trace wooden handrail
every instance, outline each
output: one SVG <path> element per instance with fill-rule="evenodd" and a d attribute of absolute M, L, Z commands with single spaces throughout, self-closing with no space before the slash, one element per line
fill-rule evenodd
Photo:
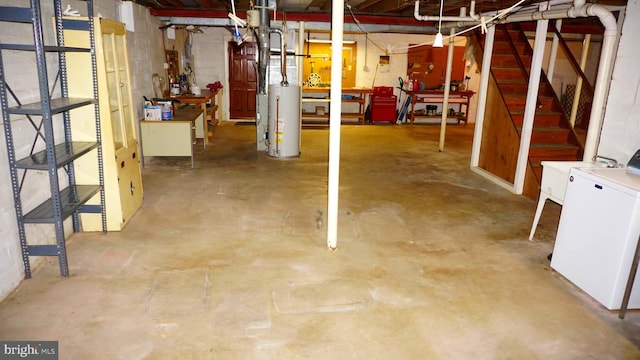
<path fill-rule="evenodd" d="M 583 82 L 583 86 L 587 89 L 589 93 L 593 95 L 594 91 L 592 86 L 584 73 L 580 67 L 577 61 L 570 50 L 567 43 L 563 38 L 560 32 L 554 27 L 552 27 L 553 32 L 558 38 L 560 44 L 569 62 L 576 73 L 582 78 Z"/>
<path fill-rule="evenodd" d="M 530 75 L 525 66 L 521 58 L 519 53 L 516 48 L 512 38 L 511 37 L 506 26 L 501 27 L 505 34 L 507 38 L 508 43 L 513 53 L 517 63 L 523 73 L 524 77 L 528 80 L 530 77 Z M 520 29 L 519 34 L 521 34 L 521 30 Z"/>

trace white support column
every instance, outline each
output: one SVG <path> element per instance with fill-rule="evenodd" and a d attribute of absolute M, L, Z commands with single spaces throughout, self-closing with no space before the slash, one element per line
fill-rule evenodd
<path fill-rule="evenodd" d="M 495 35 L 495 27 L 491 26 L 486 31 L 484 49 L 482 62 L 481 73 L 478 95 L 478 99 L 472 148 L 471 160 L 470 164 L 472 168 L 478 166 L 481 147 L 483 125 L 487 99 L 487 94 L 491 60 Z"/>
<path fill-rule="evenodd" d="M 332 4 L 332 30 L 331 34 L 332 42 L 332 54 L 330 102 L 330 109 L 329 152 L 328 191 L 327 232 L 327 246 L 332 250 L 337 247 L 338 208 L 339 188 L 340 150 L 341 128 L 341 112 L 342 66 L 341 62 L 343 45 L 344 7 L 344 0 L 334 0 Z"/>
<path fill-rule="evenodd" d="M 551 47 L 550 53 L 547 73 L 547 77 L 550 83 L 552 83 L 555 68 L 555 64 L 557 59 L 557 52 L 559 40 L 556 34 L 554 34 Z M 555 23 L 555 27 L 560 33 L 562 24 L 562 19 L 558 19 Z"/>
<path fill-rule="evenodd" d="M 300 21 L 298 31 L 298 45 L 297 54 L 304 54 L 304 44 L 306 36 L 305 35 L 305 25 L 304 21 Z M 297 72 L 298 84 L 302 89 L 303 81 L 303 68 L 304 56 L 297 56 Z M 302 109 L 302 105 L 300 108 Z"/>
<path fill-rule="evenodd" d="M 445 138 L 447 121 L 448 115 L 448 105 L 450 90 L 452 67 L 454 50 L 455 44 L 454 45 L 455 37 L 455 28 L 451 28 L 450 31 L 448 53 L 446 72 L 444 90 L 444 98 L 442 108 L 441 128 L 440 132 L 439 145 L 439 151 L 442 152 L 444 151 Z"/>
<path fill-rule="evenodd" d="M 579 102 L 581 95 L 581 91 L 583 83 L 583 80 L 581 76 L 578 76 L 577 79 L 575 91 L 572 106 L 570 117 L 570 123 L 571 127 L 575 127 L 575 124 Z M 584 39 L 583 44 L 580 63 L 580 68 L 582 72 L 584 72 L 588 58 L 588 54 L 590 45 L 591 38 L 591 34 L 586 34 Z"/>
<path fill-rule="evenodd" d="M 528 90 L 526 101 L 522 130 L 514 183 L 514 192 L 517 194 L 522 194 L 524 186 L 525 177 L 528 164 L 528 157 L 535 113 L 537 108 L 537 104 L 539 85 L 543 58 L 545 47 L 548 24 L 548 20 L 539 20 L 537 23 L 534 47 L 533 51 Z"/>
<path fill-rule="evenodd" d="M 298 86 L 300 87 L 299 96 L 299 117 L 300 125 L 302 122 L 302 118 L 303 106 L 302 101 L 303 95 L 302 91 L 303 85 L 303 70 L 304 56 L 297 56 L 296 59 Z M 304 21 L 300 21 L 299 24 L 298 35 L 297 54 L 304 54 L 305 32 L 305 25 Z M 302 136 L 299 136 L 299 149 L 301 149 L 302 143 Z"/>

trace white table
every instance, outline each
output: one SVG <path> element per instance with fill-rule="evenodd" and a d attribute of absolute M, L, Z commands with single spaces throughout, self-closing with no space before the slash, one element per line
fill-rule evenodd
<path fill-rule="evenodd" d="M 577 161 L 541 161 L 543 168 L 540 194 L 532 226 L 529 237 L 532 241 L 546 201 L 548 199 L 560 205 L 563 205 L 569 174 L 571 168 L 585 168 L 602 167 L 602 165 L 593 162 Z"/>
<path fill-rule="evenodd" d="M 142 156 L 143 164 L 144 167 L 144 156 L 191 156 L 191 167 L 194 168 L 194 150 L 197 124 L 201 124 L 204 120 L 203 111 L 199 109 L 183 109 L 176 110 L 172 119 L 163 121 L 154 121 L 140 120 Z"/>

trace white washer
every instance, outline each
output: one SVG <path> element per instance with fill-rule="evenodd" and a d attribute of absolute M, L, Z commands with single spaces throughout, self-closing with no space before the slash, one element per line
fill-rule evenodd
<path fill-rule="evenodd" d="M 569 179 L 552 258 L 551 267 L 610 310 L 620 309 L 632 262 L 640 234 L 640 176 L 625 169 L 611 168 L 574 169 L 570 170 Z M 628 306 L 629 309 L 640 309 L 640 277 L 636 277 Z"/>

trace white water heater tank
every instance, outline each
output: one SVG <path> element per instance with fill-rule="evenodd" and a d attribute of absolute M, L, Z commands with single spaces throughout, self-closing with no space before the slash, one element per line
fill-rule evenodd
<path fill-rule="evenodd" d="M 300 153 L 301 113 L 300 115 L 300 87 L 295 85 L 271 85 L 268 92 L 269 104 L 268 131 L 268 155 L 273 157 L 282 158 L 287 158 L 298 157 Z"/>

